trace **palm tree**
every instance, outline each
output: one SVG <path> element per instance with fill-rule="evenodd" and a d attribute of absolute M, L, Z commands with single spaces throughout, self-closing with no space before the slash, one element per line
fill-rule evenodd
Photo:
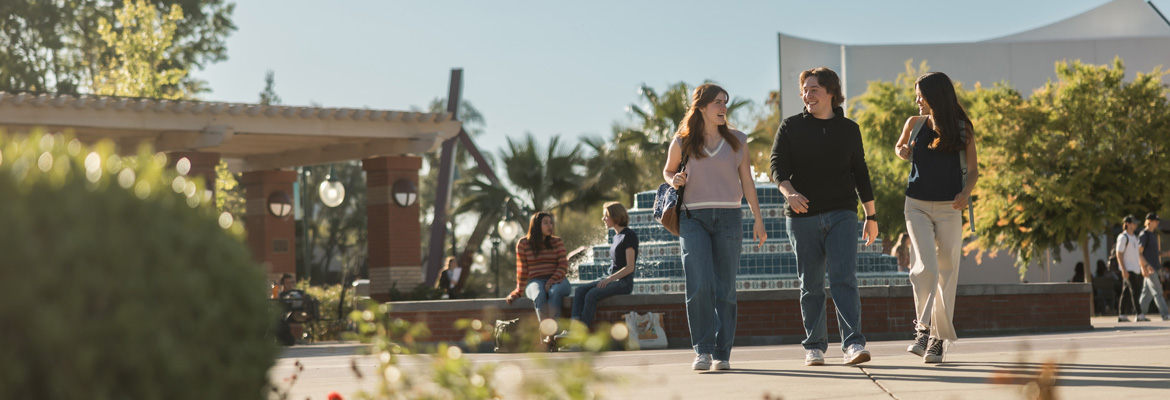
<path fill-rule="evenodd" d="M 640 184 L 655 174 L 639 166 L 639 161 L 630 151 L 630 146 L 622 146 L 614 141 L 608 141 L 598 136 L 591 136 L 580 139 L 593 154 L 585 163 L 587 173 L 575 208 L 579 209 L 588 208 L 603 201 L 619 199 L 624 201 L 627 206 L 632 208 L 636 192 L 643 190 Z"/>
<path fill-rule="evenodd" d="M 518 189 L 528 195 L 529 204 L 537 211 L 547 211 L 556 210 L 572 202 L 584 179 L 583 172 L 585 160 L 580 156 L 580 144 L 576 145 L 566 151 L 560 144 L 560 135 L 555 135 L 550 138 L 547 148 L 539 149 L 534 136 L 528 132 L 522 141 L 517 142 L 507 137 L 507 149 L 501 151 L 500 155 L 509 181 Z"/>

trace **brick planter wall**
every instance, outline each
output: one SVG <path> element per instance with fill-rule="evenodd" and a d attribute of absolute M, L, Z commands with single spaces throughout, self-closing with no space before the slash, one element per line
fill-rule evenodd
<path fill-rule="evenodd" d="M 1081 283 L 1043 283 L 1045 284 L 959 285 L 956 299 L 955 326 L 961 337 L 1028 332 L 1045 332 L 1091 330 L 1089 304 L 1090 285 Z M 738 291 L 738 313 L 736 345 L 765 345 L 798 343 L 805 338 L 800 314 L 798 289 Z M 426 322 L 432 331 L 431 341 L 459 342 L 464 334 L 454 328 L 454 321 L 464 318 L 478 318 L 490 324 L 497 319 L 536 318 L 530 300 L 520 299 L 509 305 L 501 299 L 451 300 L 390 303 L 392 316 L 414 322 Z M 913 294 L 910 286 L 861 287 L 862 331 L 870 341 L 907 339 L 912 337 L 914 315 Z M 595 321 L 619 322 L 629 311 L 663 313 L 665 329 L 671 348 L 689 348 L 689 333 L 683 294 L 618 295 L 604 300 L 599 305 Z M 826 310 L 830 341 L 839 342 L 837 322 L 830 294 L 826 290 L 828 301 Z M 564 316 L 570 316 L 571 299 L 566 298 Z"/>

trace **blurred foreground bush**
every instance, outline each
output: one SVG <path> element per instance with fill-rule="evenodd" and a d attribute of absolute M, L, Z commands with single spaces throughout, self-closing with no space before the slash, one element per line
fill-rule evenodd
<path fill-rule="evenodd" d="M 142 149 L 136 158 L 118 158 L 111 143 L 103 142 L 91 148 L 63 135 L 0 136 L 0 361 L 0 399 L 263 399 L 267 372 L 279 348 L 268 334 L 276 318 L 269 313 L 263 276 L 236 233 L 225 230 L 233 221 L 220 217 L 204 197 L 202 185 L 165 167 L 166 157 Z"/>

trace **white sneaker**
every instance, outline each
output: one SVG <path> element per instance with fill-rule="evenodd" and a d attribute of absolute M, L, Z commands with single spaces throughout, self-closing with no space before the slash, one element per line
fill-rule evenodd
<path fill-rule="evenodd" d="M 845 349 L 843 362 L 846 364 L 860 364 L 871 360 L 871 354 L 865 349 L 863 345 L 857 344 L 853 344 Z"/>
<path fill-rule="evenodd" d="M 714 369 L 717 370 L 729 370 L 731 369 L 729 361 L 723 360 L 715 360 L 714 363 Z"/>
<path fill-rule="evenodd" d="M 710 354 L 698 354 L 693 362 L 692 367 L 693 370 L 709 370 L 711 366 L 712 359 Z"/>
<path fill-rule="evenodd" d="M 824 365 L 824 354 L 822 350 L 818 349 L 806 349 L 806 353 L 805 362 L 806 366 Z"/>

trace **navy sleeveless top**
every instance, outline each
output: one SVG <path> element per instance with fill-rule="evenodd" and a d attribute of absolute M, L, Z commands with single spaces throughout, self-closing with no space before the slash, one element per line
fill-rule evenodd
<path fill-rule="evenodd" d="M 940 135 L 929 127 L 924 125 L 916 138 L 913 150 L 912 166 L 909 177 L 905 195 L 918 200 L 927 201 L 952 201 L 963 190 L 962 175 L 958 152 L 949 153 L 938 149 L 930 149 L 928 145 Z"/>

